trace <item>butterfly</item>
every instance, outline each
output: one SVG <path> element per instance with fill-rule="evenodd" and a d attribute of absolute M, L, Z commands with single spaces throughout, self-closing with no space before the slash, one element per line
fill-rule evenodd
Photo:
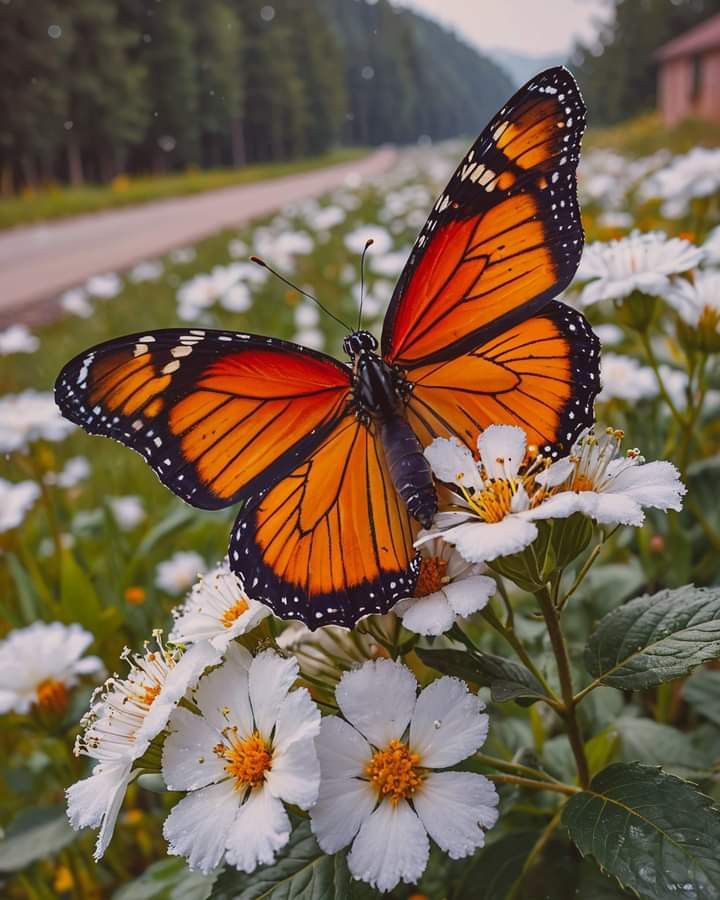
<path fill-rule="evenodd" d="M 412 543 L 420 526 L 429 526 L 437 509 L 435 487 L 423 450 L 437 436 L 455 436 L 472 448 L 479 432 L 494 422 L 520 425 L 542 452 L 557 456 L 593 419 L 593 402 L 599 388 L 599 343 L 582 314 L 553 299 L 574 277 L 584 241 L 576 194 L 576 172 L 586 109 L 571 73 L 559 66 L 534 77 L 498 112 L 463 159 L 419 234 L 392 296 L 379 343 L 371 333 L 359 328 L 344 339 L 347 362 L 283 340 L 250 334 L 193 328 L 160 330 L 113 339 L 81 353 L 64 367 L 55 386 L 56 402 L 65 416 L 91 433 L 110 436 L 142 454 L 163 483 L 186 502 L 207 510 L 243 503 L 230 538 L 229 561 L 251 595 L 266 602 L 282 618 L 300 618 L 311 628 L 333 623 L 351 627 L 363 615 L 386 612 L 398 599 L 412 595 L 420 564 Z"/>

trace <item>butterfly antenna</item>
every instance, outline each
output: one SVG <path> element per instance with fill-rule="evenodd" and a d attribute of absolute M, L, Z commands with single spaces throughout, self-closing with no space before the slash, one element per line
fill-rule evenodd
<path fill-rule="evenodd" d="M 364 266 L 366 254 L 370 246 L 372 246 L 375 241 L 371 238 L 367 240 L 361 255 L 360 270 L 360 282 L 361 286 L 360 295 L 360 299 L 357 328 L 359 330 L 361 326 L 362 318 L 362 311 L 364 296 L 364 289 L 365 285 L 364 278 Z"/>
<path fill-rule="evenodd" d="M 302 295 L 315 302 L 319 308 L 349 332 L 353 330 L 351 327 L 336 316 L 329 310 L 315 297 L 292 282 L 282 275 L 260 258 L 255 256 L 251 256 L 250 260 L 257 265 L 266 269 L 287 285 Z"/>

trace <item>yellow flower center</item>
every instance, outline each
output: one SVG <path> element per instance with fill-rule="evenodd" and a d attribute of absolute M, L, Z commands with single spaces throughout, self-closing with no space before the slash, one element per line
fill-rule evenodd
<path fill-rule="evenodd" d="M 48 678 L 39 684 L 36 689 L 37 705 L 43 712 L 62 713 L 67 708 L 68 700 L 68 691 L 64 683 L 56 679 Z"/>
<path fill-rule="evenodd" d="M 218 756 L 226 760 L 225 771 L 236 780 L 236 788 L 242 788 L 248 786 L 255 788 L 264 781 L 266 773 L 272 768 L 272 752 L 270 747 L 257 731 L 244 740 L 238 740 L 234 737 L 230 737 L 230 744 L 218 743 L 213 750 Z"/>
<path fill-rule="evenodd" d="M 719 330 L 720 320 L 720 308 L 705 305 L 700 315 L 698 323 L 698 328 L 703 331 L 713 334 Z"/>
<path fill-rule="evenodd" d="M 585 475 L 577 473 L 573 478 L 570 489 L 576 492 L 595 491 L 595 485 L 592 479 Z"/>
<path fill-rule="evenodd" d="M 448 581 L 446 574 L 448 562 L 438 557 L 422 559 L 414 593 L 415 597 L 425 597 L 440 590 Z"/>
<path fill-rule="evenodd" d="M 160 684 L 146 685 L 140 701 L 147 706 L 150 707 L 162 689 Z"/>
<path fill-rule="evenodd" d="M 244 598 L 238 598 L 234 605 L 226 610 L 223 615 L 221 620 L 224 627 L 229 629 L 239 617 L 246 612 L 248 608 L 248 604 Z"/>
<path fill-rule="evenodd" d="M 485 489 L 472 495 L 469 499 L 474 510 L 485 522 L 494 523 L 502 521 L 510 512 L 513 499 L 521 483 L 514 479 L 496 479 L 488 484 Z"/>
<path fill-rule="evenodd" d="M 410 751 L 407 745 L 396 739 L 390 742 L 386 749 L 377 751 L 373 756 L 366 768 L 366 773 L 381 798 L 388 797 L 391 803 L 396 804 L 402 799 L 406 799 L 415 793 L 422 782 L 423 776 L 418 770 L 420 759 L 419 755 Z"/>

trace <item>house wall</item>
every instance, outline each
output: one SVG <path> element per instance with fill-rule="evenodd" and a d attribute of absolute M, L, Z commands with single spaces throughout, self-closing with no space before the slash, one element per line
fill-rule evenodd
<path fill-rule="evenodd" d="M 691 116 L 695 116 L 720 123 L 720 47 L 703 53 L 701 59 L 700 88 L 696 97 L 692 96 L 694 63 L 692 57 L 680 57 L 669 60 L 661 64 L 658 77 L 658 106 L 664 122 L 669 126 L 674 126 Z"/>

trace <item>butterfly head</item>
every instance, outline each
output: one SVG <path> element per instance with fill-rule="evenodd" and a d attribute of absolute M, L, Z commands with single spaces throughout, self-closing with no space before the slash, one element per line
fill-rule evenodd
<path fill-rule="evenodd" d="M 378 340 L 368 331 L 359 330 L 351 333 L 344 340 L 343 345 L 343 349 L 352 359 L 367 353 L 374 353 L 378 348 Z"/>

